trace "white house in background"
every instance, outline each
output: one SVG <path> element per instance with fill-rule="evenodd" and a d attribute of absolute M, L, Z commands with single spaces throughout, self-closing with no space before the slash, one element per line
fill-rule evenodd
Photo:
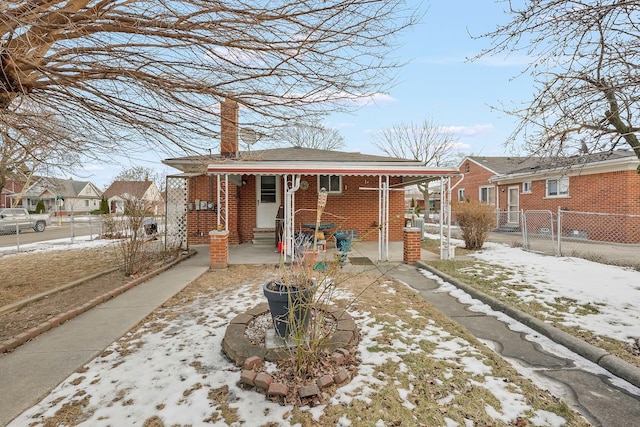
<path fill-rule="evenodd" d="M 138 201 L 143 202 L 145 209 L 154 215 L 160 215 L 164 213 L 164 201 L 161 192 L 153 181 L 114 181 L 104 193 L 103 196 L 108 202 L 110 214 L 124 214 L 127 203 Z"/>
<path fill-rule="evenodd" d="M 27 188 L 17 206 L 25 208 L 30 211 L 35 211 L 38 200 L 43 200 L 47 212 L 57 215 L 86 214 L 100 208 L 100 202 L 102 197 L 102 193 L 93 183 L 86 181 L 79 181 L 71 179 L 66 179 L 43 177 L 37 177 L 33 184 Z M 13 197 L 18 197 L 18 195 L 13 195 Z"/>

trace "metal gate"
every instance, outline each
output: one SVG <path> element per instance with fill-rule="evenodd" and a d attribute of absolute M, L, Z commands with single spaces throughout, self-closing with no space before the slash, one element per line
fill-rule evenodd
<path fill-rule="evenodd" d="M 552 255 L 558 255 L 557 249 L 555 223 L 553 212 L 546 210 L 538 210 L 536 211 L 525 211 L 522 213 L 523 233 L 523 246 L 525 250 Z"/>
<path fill-rule="evenodd" d="M 187 212 L 188 202 L 189 176 L 177 175 L 179 176 L 167 176 L 166 179 L 165 240 L 165 249 L 188 249 L 188 219 Z"/>

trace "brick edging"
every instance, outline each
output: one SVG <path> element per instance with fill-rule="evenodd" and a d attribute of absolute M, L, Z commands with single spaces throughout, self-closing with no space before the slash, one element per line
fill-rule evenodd
<path fill-rule="evenodd" d="M 17 335 L 0 343 L 0 354 L 11 351 L 28 341 L 49 330 L 56 327 L 69 320 L 95 307 L 100 304 L 109 300 L 144 282 L 165 271 L 177 264 L 193 256 L 197 252 L 192 250 L 188 254 L 179 256 L 173 261 L 164 265 L 157 269 L 93 299 L 86 303 L 50 318 L 44 322 Z"/>

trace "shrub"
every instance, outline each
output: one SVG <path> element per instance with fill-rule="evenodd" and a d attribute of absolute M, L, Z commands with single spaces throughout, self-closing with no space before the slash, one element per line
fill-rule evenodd
<path fill-rule="evenodd" d="M 108 201 L 104 198 L 101 199 L 100 208 L 100 212 L 103 214 L 109 214 L 110 212 Z"/>
<path fill-rule="evenodd" d="M 42 199 L 40 199 L 37 204 L 35 209 L 35 213 L 38 214 L 46 213 L 45 212 L 46 210 L 44 202 Z"/>
<path fill-rule="evenodd" d="M 466 201 L 452 205 L 452 210 L 455 215 L 456 221 L 461 230 L 466 249 L 474 250 L 481 249 L 490 231 L 495 228 L 495 207 L 481 203 L 477 201 Z"/>

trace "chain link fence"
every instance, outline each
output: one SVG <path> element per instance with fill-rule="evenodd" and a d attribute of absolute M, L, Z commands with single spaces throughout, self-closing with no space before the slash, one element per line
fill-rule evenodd
<path fill-rule="evenodd" d="M 517 216 L 512 212 L 496 211 L 496 229 L 491 239 L 521 245 L 524 250 L 558 256 L 577 256 L 589 259 L 636 267 L 640 266 L 640 262 L 635 255 L 640 249 L 640 215 L 567 211 L 559 209 L 556 213 L 546 210 L 520 211 Z"/>

